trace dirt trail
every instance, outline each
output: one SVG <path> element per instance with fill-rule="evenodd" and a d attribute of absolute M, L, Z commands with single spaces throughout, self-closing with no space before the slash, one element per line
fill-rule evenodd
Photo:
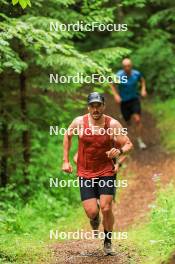
<path fill-rule="evenodd" d="M 132 131 L 130 131 L 130 135 L 135 147 L 131 155 L 131 159 L 128 161 L 126 169 L 121 173 L 124 174 L 123 179 L 128 179 L 128 184 L 127 188 L 122 188 L 120 195 L 120 200 L 118 196 L 118 201 L 114 206 L 115 223 L 114 230 L 121 231 L 126 231 L 132 225 L 136 224 L 144 219 L 146 214 L 150 209 L 152 204 L 155 199 L 156 182 L 160 181 L 164 183 L 168 183 L 172 177 L 175 170 L 175 162 L 169 154 L 165 152 L 165 151 L 161 145 L 159 132 L 156 127 L 156 123 L 151 114 L 144 112 L 143 115 L 143 122 L 145 127 L 144 132 L 144 140 L 148 146 L 147 150 L 142 151 L 137 148 Z M 52 249 L 55 256 L 54 264 L 61 263 L 73 264 L 92 263 L 94 264 L 99 263 L 116 263 L 121 264 L 138 263 L 140 262 L 133 249 L 123 251 L 120 247 L 120 243 L 114 243 L 114 250 L 119 253 L 111 258 L 110 256 L 104 257 L 102 250 L 102 245 L 100 240 L 83 240 L 79 241 L 75 240 L 62 243 L 55 244 Z M 120 114 L 112 98 L 109 94 L 107 97 L 107 106 L 106 113 L 122 122 Z"/>
<path fill-rule="evenodd" d="M 69 242 L 55 244 L 55 246 L 51 249 L 54 251 L 55 259 L 53 263 L 54 264 L 60 263 L 73 264 L 105 264 L 110 263 L 125 264 L 129 264 L 131 259 L 135 259 L 135 263 L 139 264 L 139 260 L 135 253 L 134 249 L 130 250 L 131 251 L 126 250 L 123 253 L 119 245 L 114 245 L 113 247 L 116 253 L 118 254 L 115 256 L 104 256 L 104 254 L 102 248 L 102 242 L 99 240 L 76 240 L 72 241 L 67 241 Z"/>
<path fill-rule="evenodd" d="M 143 112 L 142 116 L 143 124 L 144 124 L 143 131 L 143 138 L 148 147 L 146 150 L 142 150 L 138 149 L 135 139 L 133 131 L 129 129 L 129 135 L 134 145 L 134 149 L 131 155 L 131 158 L 127 165 L 127 167 L 124 171 L 124 175 L 123 179 L 128 179 L 128 187 L 121 192 L 119 203 L 115 207 L 115 216 L 116 220 L 115 227 L 118 230 L 127 230 L 127 228 L 133 224 L 137 224 L 137 222 L 144 218 L 146 213 L 150 210 L 152 202 L 155 200 L 156 183 L 160 181 L 165 184 L 169 182 L 172 178 L 175 172 L 175 161 L 170 154 L 168 154 L 162 146 L 160 137 L 160 133 L 156 126 L 156 122 L 154 118 L 151 114 L 147 112 Z M 120 121 L 124 127 L 125 125 L 121 118 L 119 110 L 115 108 L 110 95 L 107 100 L 111 102 L 111 104 L 107 104 L 107 113 Z"/>

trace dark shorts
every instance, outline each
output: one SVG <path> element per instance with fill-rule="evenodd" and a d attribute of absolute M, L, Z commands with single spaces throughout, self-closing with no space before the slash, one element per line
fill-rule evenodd
<path fill-rule="evenodd" d="M 79 178 L 79 182 L 81 199 L 82 201 L 93 198 L 99 199 L 100 197 L 100 195 L 110 195 L 115 196 L 116 188 L 117 184 L 116 175 L 114 176 L 108 176 L 98 177 L 90 179 L 88 179 L 81 177 Z"/>
<path fill-rule="evenodd" d="M 132 100 L 125 102 L 121 102 L 121 112 L 125 121 L 129 121 L 130 120 L 132 115 L 138 113 L 136 114 L 141 114 L 141 107 L 140 100 L 138 99 L 132 99 Z"/>

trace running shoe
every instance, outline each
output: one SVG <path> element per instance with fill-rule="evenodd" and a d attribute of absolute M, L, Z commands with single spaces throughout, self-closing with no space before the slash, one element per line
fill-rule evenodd
<path fill-rule="evenodd" d="M 143 141 L 141 138 L 138 138 L 137 140 L 139 148 L 143 150 L 147 148 L 147 146 Z"/>
<path fill-rule="evenodd" d="M 112 243 L 108 241 L 104 241 L 104 248 L 103 248 L 105 255 L 114 255 L 115 253 L 112 249 Z"/>

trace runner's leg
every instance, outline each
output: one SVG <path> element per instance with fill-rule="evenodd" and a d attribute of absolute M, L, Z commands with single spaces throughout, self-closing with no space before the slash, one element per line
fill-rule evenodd
<path fill-rule="evenodd" d="M 114 218 L 112 210 L 112 205 L 113 195 L 100 195 L 100 206 L 103 216 L 103 222 L 105 238 L 104 241 L 104 247 L 103 249 L 106 255 L 113 254 L 114 254 L 113 250 L 112 249 L 112 240 L 111 242 L 112 237 L 112 233 L 114 221 Z"/>
<path fill-rule="evenodd" d="M 98 215 L 99 211 L 99 209 L 97 204 L 97 200 L 96 198 L 92 198 L 90 199 L 84 200 L 82 203 L 85 211 L 88 217 L 88 218 L 93 219 Z"/>
<path fill-rule="evenodd" d="M 135 125 L 135 130 L 137 137 L 141 137 L 141 132 L 142 128 L 141 117 L 139 114 L 136 113 L 132 115 L 132 119 Z"/>
<path fill-rule="evenodd" d="M 145 149 L 146 148 L 146 144 L 143 142 L 142 138 L 142 134 L 143 126 L 141 120 L 141 115 L 136 113 L 135 113 L 132 115 L 132 119 L 135 125 L 135 132 L 137 136 L 137 138 L 138 144 L 141 149 Z"/>
<path fill-rule="evenodd" d="M 113 230 L 114 218 L 112 210 L 112 207 L 113 195 L 100 195 L 100 206 L 103 217 L 103 222 L 104 230 L 112 232 L 111 231 Z"/>

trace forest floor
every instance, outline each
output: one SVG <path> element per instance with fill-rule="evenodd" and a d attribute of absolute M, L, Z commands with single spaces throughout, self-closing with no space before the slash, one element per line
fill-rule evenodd
<path fill-rule="evenodd" d="M 143 138 L 148 147 L 146 150 L 139 150 L 137 147 L 132 130 L 129 134 L 133 142 L 135 147 L 125 169 L 123 169 L 122 175 L 122 179 L 128 179 L 128 184 L 127 188 L 122 188 L 117 197 L 114 206 L 115 223 L 114 230 L 125 232 L 130 228 L 136 226 L 138 223 L 147 221 L 147 214 L 151 208 L 151 205 L 156 197 L 156 185 L 159 179 L 161 183 L 166 184 L 170 181 L 175 170 L 175 161 L 172 156 L 165 150 L 161 144 L 160 133 L 156 126 L 156 122 L 154 118 L 150 113 L 143 111 L 143 119 L 144 129 Z M 117 253 L 115 256 L 104 256 L 102 249 L 102 241 L 98 240 L 76 240 L 56 243 L 51 247 L 54 254 L 54 264 L 61 263 L 73 264 L 90 263 L 96 264 L 97 263 L 115 263 L 122 264 L 141 263 L 140 258 L 137 253 L 137 249 L 133 248 L 127 248 L 123 249 L 121 239 L 117 242 L 114 241 L 113 245 L 114 249 Z M 112 97 L 108 95 L 106 113 L 111 116 L 121 121 L 121 116 Z M 90 230 L 88 225 L 84 230 Z"/>

